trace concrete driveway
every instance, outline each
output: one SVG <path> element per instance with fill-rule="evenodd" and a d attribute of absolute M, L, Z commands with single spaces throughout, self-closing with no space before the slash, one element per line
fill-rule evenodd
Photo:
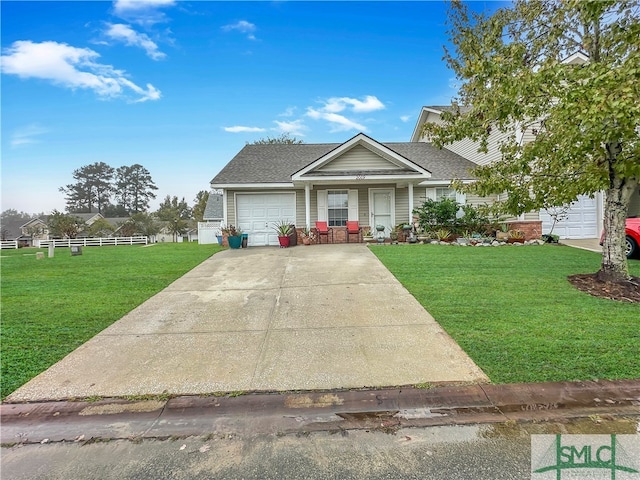
<path fill-rule="evenodd" d="M 301 246 L 285 249 L 265 247 L 223 251 L 211 257 L 9 396 L 6 401 L 31 401 L 101 396 L 106 397 L 151 394 L 205 394 L 214 392 L 303 390 L 393 386 L 423 383 L 488 382 L 487 377 L 365 246 L 360 244 Z"/>

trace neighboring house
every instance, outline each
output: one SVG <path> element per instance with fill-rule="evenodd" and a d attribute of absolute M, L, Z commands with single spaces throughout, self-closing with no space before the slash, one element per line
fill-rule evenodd
<path fill-rule="evenodd" d="M 555 226 L 553 233 L 565 239 L 576 239 L 599 238 L 603 225 L 604 201 L 604 192 L 597 192 L 592 199 L 586 195 L 579 196 L 577 200 L 570 205 L 564 216 Z M 478 143 L 467 139 L 448 145 L 444 148 L 456 153 L 478 165 L 486 165 L 500 159 L 499 142 L 503 141 L 510 133 L 515 133 L 517 140 L 523 143 L 531 142 L 535 137 L 535 125 L 524 130 L 514 127 L 514 132 L 492 132 L 489 137 L 487 153 L 478 153 Z M 442 112 L 452 108 L 448 106 L 426 106 L 422 108 L 411 138 L 411 142 L 424 142 L 428 141 L 422 136 L 422 126 L 427 122 L 441 123 L 440 117 Z M 519 221 L 529 223 L 541 221 L 541 233 L 549 233 L 553 224 L 553 218 L 550 211 L 542 210 L 525 213 L 518 218 Z M 638 189 L 632 199 L 629 211 L 629 216 L 640 216 L 640 189 Z"/>
<path fill-rule="evenodd" d="M 34 218 L 27 221 L 21 220 L 7 222 L 2 224 L 1 229 L 1 234 L 2 240 L 16 240 L 21 247 L 38 246 L 41 239 L 45 240 L 49 238 L 49 230 L 46 222 L 47 218 Z"/>
<path fill-rule="evenodd" d="M 598 238 L 603 227 L 604 201 L 604 192 L 597 192 L 592 199 L 586 195 L 581 195 L 569 206 L 560 222 L 555 225 L 553 232 L 562 238 L 571 239 Z M 501 158 L 499 144 L 511 134 L 515 135 L 516 141 L 525 144 L 535 139 L 536 131 L 536 125 L 531 125 L 524 129 L 515 124 L 511 131 L 501 132 L 496 129 L 488 136 L 488 153 L 478 153 L 479 144 L 468 139 L 455 142 L 445 147 L 478 165 L 485 165 L 493 163 Z M 422 136 L 422 126 L 428 122 L 441 123 L 441 112 L 451 110 L 452 106 L 426 106 L 422 108 L 411 138 L 411 142 L 424 142 L 429 141 Z M 553 225 L 552 211 L 540 210 L 525 213 L 517 219 L 528 223 L 541 221 L 542 233 L 549 233 Z M 629 216 L 640 216 L 640 189 L 638 189 L 632 199 L 629 211 Z M 565 59 L 563 63 L 578 65 L 588 62 L 588 57 L 582 53 L 578 52 Z M 465 110 L 463 106 L 461 110 L 463 114 Z"/>
<path fill-rule="evenodd" d="M 414 209 L 422 205 L 426 198 L 436 199 L 455 196 L 460 203 L 486 204 L 487 199 L 466 197 L 449 189 L 449 184 L 454 177 L 470 182 L 475 179 L 469 172 L 476 164 L 449 150 L 436 148 L 429 144 L 416 142 L 382 143 L 361 133 L 341 144 L 281 144 L 247 145 L 211 180 L 211 188 L 222 190 L 222 219 L 225 225 L 235 225 L 248 235 L 248 245 L 278 245 L 277 235 L 272 227 L 275 222 L 286 221 L 293 223 L 299 229 L 306 226 L 313 228 L 316 221 L 327 221 L 334 232 L 333 241 L 346 242 L 345 225 L 347 220 L 357 220 L 363 226 L 384 225 L 387 236 L 397 224 L 411 221 Z"/>
<path fill-rule="evenodd" d="M 200 244 L 213 244 L 217 243 L 217 237 L 220 233 L 220 228 L 224 218 L 223 205 L 223 193 L 215 191 L 217 192 L 210 192 L 203 216 L 203 222 L 198 222 L 197 239 Z"/>

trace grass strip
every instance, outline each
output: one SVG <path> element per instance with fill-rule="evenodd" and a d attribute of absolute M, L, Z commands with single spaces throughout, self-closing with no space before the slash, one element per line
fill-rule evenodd
<path fill-rule="evenodd" d="M 54 258 L 47 258 L 46 249 L 2 250 L 1 269 L 2 327 L 0 332 L 2 373 L 0 385 L 2 398 L 61 359 L 79 346 L 209 257 L 221 249 L 216 245 L 199 245 L 195 243 L 161 243 L 148 246 L 126 246 L 84 247 L 80 256 L 71 256 L 69 248 L 56 248 Z M 36 259 L 36 252 L 45 252 L 45 259 Z"/>
<path fill-rule="evenodd" d="M 595 298 L 574 288 L 567 280 L 567 275 L 596 272 L 602 259 L 599 254 L 560 245 L 521 247 L 463 247 L 432 245 L 398 245 L 371 248 L 379 259 L 485 372 L 494 383 L 561 381 L 640 378 L 640 305 Z M 628 260 L 631 275 L 640 276 L 640 260 Z"/>

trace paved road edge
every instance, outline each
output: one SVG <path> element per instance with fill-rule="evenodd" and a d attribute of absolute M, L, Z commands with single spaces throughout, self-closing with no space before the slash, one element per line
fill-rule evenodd
<path fill-rule="evenodd" d="M 60 401 L 33 403 L 7 403 L 0 405 L 2 424 L 0 442 L 4 445 L 66 441 L 82 442 L 117 439 L 176 438 L 199 435 L 287 434 L 318 431 L 343 431 L 353 429 L 381 430 L 391 432 L 399 428 L 418 426 L 450 425 L 515 421 L 519 422 L 606 415 L 640 415 L 640 380 L 595 381 L 535 383 L 526 384 L 443 386 L 425 389 L 406 387 L 378 389 L 259 393 L 234 393 L 223 396 L 179 396 L 171 398 L 102 399 L 94 401 Z"/>

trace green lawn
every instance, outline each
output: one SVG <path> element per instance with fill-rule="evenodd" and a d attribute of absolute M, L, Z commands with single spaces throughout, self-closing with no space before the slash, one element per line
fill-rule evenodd
<path fill-rule="evenodd" d="M 2 398 L 56 362 L 220 249 L 217 245 L 199 245 L 195 243 L 164 243 L 150 246 L 84 247 L 81 256 L 70 256 L 70 248 L 56 248 L 54 258 L 46 258 L 46 249 L 1 250 L 1 268 L 2 319 L 1 332 L 1 392 Z M 36 251 L 45 251 L 45 259 L 36 259 Z"/>
<path fill-rule="evenodd" d="M 567 281 L 568 274 L 591 273 L 598 270 L 601 258 L 599 254 L 563 246 L 556 246 L 483 248 L 428 245 L 399 245 L 370 248 L 386 266 L 486 373 L 494 383 L 640 378 L 640 305 L 595 298 L 577 290 Z M 629 260 L 631 275 L 640 276 L 640 260 Z"/>

